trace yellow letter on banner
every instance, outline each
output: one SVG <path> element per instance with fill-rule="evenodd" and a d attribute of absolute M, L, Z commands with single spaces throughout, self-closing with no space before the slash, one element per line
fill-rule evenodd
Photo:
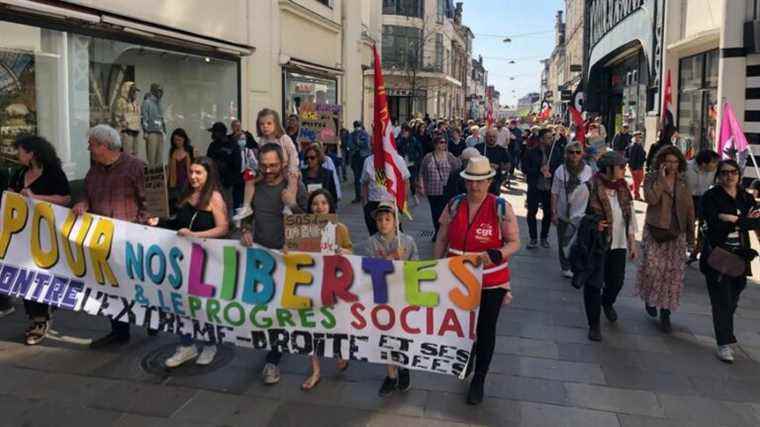
<path fill-rule="evenodd" d="M 312 307 L 312 302 L 310 298 L 298 296 L 296 294 L 296 287 L 299 285 L 311 285 L 313 281 L 313 277 L 311 273 L 300 270 L 300 267 L 310 266 L 314 266 L 314 259 L 307 254 L 303 253 L 292 254 L 284 255 L 284 261 L 286 266 L 285 281 L 281 303 L 283 308 L 290 309 L 304 309 Z"/>
<path fill-rule="evenodd" d="M 77 258 L 71 248 L 72 233 L 77 217 L 72 211 L 67 216 L 62 227 L 62 238 L 63 249 L 69 268 L 74 275 L 78 277 L 83 277 L 86 272 L 86 261 L 84 251 L 84 241 L 92 223 L 92 216 L 84 213 L 81 217 L 81 225 L 74 241 Z"/>
<path fill-rule="evenodd" d="M 104 285 L 107 279 L 110 284 L 115 287 L 119 286 L 118 282 L 108 263 L 114 231 L 114 223 L 102 217 L 97 223 L 88 244 L 90 251 L 95 278 L 98 283 Z"/>
<path fill-rule="evenodd" d="M 13 193 L 5 193 L 5 205 L 3 210 L 2 231 L 0 234 L 0 258 L 4 258 L 8 249 L 12 235 L 23 229 L 27 221 L 28 209 L 26 201 L 21 195 Z"/>
<path fill-rule="evenodd" d="M 34 207 L 32 226 L 31 247 L 32 257 L 36 265 L 46 269 L 51 267 L 57 263 L 59 255 L 57 241 L 55 222 L 55 217 L 52 206 L 48 203 L 44 202 L 39 202 Z M 48 233 L 50 237 L 50 248 L 46 253 L 42 247 L 40 228 L 42 220 L 46 221 Z"/>

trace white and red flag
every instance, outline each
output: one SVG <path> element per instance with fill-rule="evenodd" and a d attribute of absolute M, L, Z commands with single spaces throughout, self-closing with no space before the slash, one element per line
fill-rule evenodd
<path fill-rule="evenodd" d="M 672 92 L 671 75 L 670 70 L 668 68 L 667 73 L 664 96 L 663 99 L 663 104 L 661 116 L 661 130 L 664 132 L 670 129 L 675 127 L 674 117 L 672 111 Z"/>
<path fill-rule="evenodd" d="M 398 152 L 393 133 L 393 128 L 390 117 L 380 58 L 375 46 L 373 44 L 374 66 L 374 84 L 375 88 L 374 103 L 374 116 L 372 146 L 374 165 L 377 181 L 386 188 L 389 194 L 393 196 L 399 211 L 408 214 L 406 202 L 406 191 L 405 182 L 399 164 L 401 157 Z"/>

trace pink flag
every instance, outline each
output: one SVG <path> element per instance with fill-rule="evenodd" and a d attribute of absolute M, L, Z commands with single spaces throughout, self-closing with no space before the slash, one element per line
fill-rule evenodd
<path fill-rule="evenodd" d="M 718 152 L 723 159 L 733 158 L 739 162 L 742 157 L 746 158 L 746 153 L 748 149 L 748 141 L 737 120 L 734 111 L 727 100 L 723 105 L 720 137 L 718 143 Z"/>

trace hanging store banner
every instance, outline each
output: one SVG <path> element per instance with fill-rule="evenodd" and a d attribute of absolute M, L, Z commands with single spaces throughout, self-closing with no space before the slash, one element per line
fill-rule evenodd
<path fill-rule="evenodd" d="M 348 359 L 403 366 L 419 370 L 455 375 L 463 374 L 475 336 L 482 273 L 474 258 L 460 257 L 428 261 L 392 261 L 365 257 L 296 252 L 281 253 L 257 246 L 244 247 L 234 240 L 185 238 L 169 231 L 87 214 L 76 216 L 68 209 L 7 192 L 2 197 L 0 233 L 0 294 L 21 298 L 177 334 L 191 333 L 192 338 L 261 349 L 273 349 L 296 354 Z"/>

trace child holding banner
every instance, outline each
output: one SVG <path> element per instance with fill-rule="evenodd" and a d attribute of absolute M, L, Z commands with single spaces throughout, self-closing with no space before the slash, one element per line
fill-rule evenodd
<path fill-rule="evenodd" d="M 327 238 L 335 243 L 330 247 L 323 246 L 321 253 L 331 255 L 338 255 L 351 254 L 353 249 L 348 228 L 343 223 L 337 223 L 333 229 L 334 235 Z M 309 214 L 335 214 L 336 210 L 335 202 L 330 192 L 324 189 L 319 189 L 310 193 L 307 206 Z M 314 388 L 320 382 L 320 363 L 319 359 L 316 355 L 312 355 L 310 359 L 311 361 L 312 373 L 301 386 L 302 391 L 308 391 Z M 342 372 L 346 370 L 349 364 L 348 360 L 340 359 L 337 362 L 337 368 L 338 372 Z M 323 233 L 327 233 L 326 229 Z"/>
<path fill-rule="evenodd" d="M 371 214 L 379 231 L 369 238 L 368 256 L 370 256 L 392 260 L 418 260 L 419 256 L 416 244 L 412 237 L 400 232 L 396 204 L 392 201 L 382 201 Z M 394 390 L 407 391 L 410 387 L 410 373 L 408 368 L 398 368 L 393 365 L 387 365 L 387 375 L 379 391 L 379 397 L 389 396 Z"/>
<path fill-rule="evenodd" d="M 148 225 L 177 230 L 177 235 L 196 238 L 223 238 L 228 234 L 229 228 L 226 204 L 221 193 L 220 185 L 214 161 L 207 157 L 200 157 L 193 160 L 190 166 L 189 181 L 190 187 L 180 199 L 175 217 L 169 219 L 149 218 Z M 199 354 L 190 334 L 181 335 L 180 343 L 174 354 L 165 361 L 166 368 L 175 368 L 197 357 L 196 364 L 201 365 L 210 365 L 213 361 L 217 352 L 217 348 L 213 341 L 207 342 Z"/>

